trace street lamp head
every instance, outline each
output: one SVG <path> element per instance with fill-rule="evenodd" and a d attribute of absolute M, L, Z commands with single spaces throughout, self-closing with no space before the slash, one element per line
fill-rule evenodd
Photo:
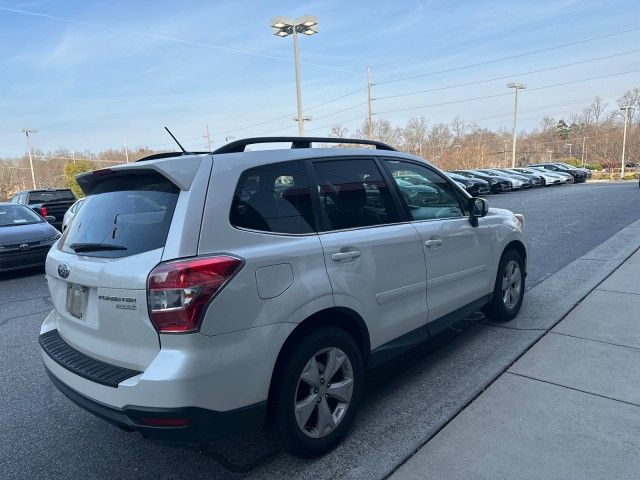
<path fill-rule="evenodd" d="M 623 106 L 618 110 L 622 111 L 633 110 L 635 109 L 635 106 L 632 105 L 626 105 L 628 106 Z"/>
<path fill-rule="evenodd" d="M 287 17 L 282 16 L 278 16 L 271 19 L 270 26 L 276 29 L 281 29 L 287 26 L 293 26 L 295 22 Z"/>
<path fill-rule="evenodd" d="M 309 15 L 305 15 L 295 20 L 295 24 L 298 25 L 306 27 L 312 27 L 318 25 L 318 18 L 315 16 Z"/>
<path fill-rule="evenodd" d="M 278 29 L 274 29 L 274 35 L 281 37 L 285 37 L 291 34 L 292 32 L 291 27 L 284 27 L 286 28 Z"/>
<path fill-rule="evenodd" d="M 298 32 L 309 36 L 313 35 L 318 33 L 318 26 L 316 25 L 308 27 L 301 25 L 297 25 L 296 28 Z"/>
<path fill-rule="evenodd" d="M 509 88 L 522 89 L 526 89 L 526 85 L 521 83 L 514 82 L 510 82 L 507 86 Z"/>

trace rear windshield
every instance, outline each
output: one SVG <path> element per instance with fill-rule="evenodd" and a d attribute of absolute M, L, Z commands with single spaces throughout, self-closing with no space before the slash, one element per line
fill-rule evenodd
<path fill-rule="evenodd" d="M 73 194 L 70 190 L 59 190 L 57 191 L 52 191 L 30 192 L 28 198 L 30 203 L 44 203 L 62 201 L 75 201 L 75 198 Z"/>
<path fill-rule="evenodd" d="M 66 234 L 61 249 L 66 252 L 97 257 L 116 258 L 128 256 L 164 247 L 180 189 L 159 174 L 145 174 L 108 178 L 97 184 L 85 199 L 83 206 L 78 212 Z"/>

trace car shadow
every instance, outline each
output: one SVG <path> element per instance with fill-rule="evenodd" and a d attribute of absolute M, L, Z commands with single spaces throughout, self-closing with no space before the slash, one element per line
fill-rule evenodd
<path fill-rule="evenodd" d="M 178 449 L 185 449 L 204 456 L 213 460 L 226 470 L 236 474 L 246 474 L 257 468 L 265 465 L 279 457 L 286 454 L 278 448 L 276 443 L 267 431 L 257 433 L 247 434 L 228 439 L 211 442 L 205 445 L 191 446 L 173 446 Z M 426 360 L 431 356 L 437 355 L 438 350 L 469 329 L 487 320 L 486 316 L 482 312 L 477 311 L 450 327 L 435 337 L 413 348 L 381 366 L 367 372 L 363 402 L 375 401 L 375 392 L 379 392 L 380 388 L 391 382 L 405 381 L 410 383 L 410 378 L 402 379 L 398 377 L 398 372 L 407 370 L 407 366 Z"/>

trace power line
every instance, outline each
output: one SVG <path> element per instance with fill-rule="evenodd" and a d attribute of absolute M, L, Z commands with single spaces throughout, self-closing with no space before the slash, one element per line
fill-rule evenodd
<path fill-rule="evenodd" d="M 473 101 L 513 95 L 509 92 L 507 93 L 495 94 L 475 97 L 432 104 L 415 107 L 410 107 L 379 112 L 376 113 L 379 115 L 381 114 L 394 113 L 415 110 L 419 110 L 429 108 Z M 553 84 L 527 89 L 530 91 L 534 91 L 584 82 L 599 79 L 606 78 L 639 72 L 640 68 L 623 72 L 619 72 L 572 81 Z"/>
<path fill-rule="evenodd" d="M 542 49 L 529 51 L 509 56 L 494 59 L 482 62 L 475 63 L 438 71 L 421 74 L 417 74 L 399 78 L 375 83 L 378 85 L 390 84 L 415 78 L 418 78 L 456 71 L 495 63 L 503 61 L 546 52 L 605 38 L 615 36 L 634 31 L 640 30 L 640 26 L 631 28 L 603 35 L 592 37 L 586 39 L 562 44 Z"/>
<path fill-rule="evenodd" d="M 584 60 L 565 64 L 533 70 L 480 80 L 453 85 L 403 93 L 399 94 L 383 96 L 374 98 L 373 100 L 379 100 L 409 96 L 426 93 L 475 85 L 500 80 L 553 70 L 592 62 L 607 59 L 638 52 L 640 51 L 640 48 L 618 53 Z"/>

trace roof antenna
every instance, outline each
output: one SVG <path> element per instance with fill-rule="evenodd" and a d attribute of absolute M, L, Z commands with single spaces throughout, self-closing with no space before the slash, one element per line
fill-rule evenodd
<path fill-rule="evenodd" d="M 183 153 L 183 155 L 189 154 L 191 152 L 187 152 L 176 138 L 169 129 L 165 126 L 164 128 L 176 143 L 182 151 Z"/>

